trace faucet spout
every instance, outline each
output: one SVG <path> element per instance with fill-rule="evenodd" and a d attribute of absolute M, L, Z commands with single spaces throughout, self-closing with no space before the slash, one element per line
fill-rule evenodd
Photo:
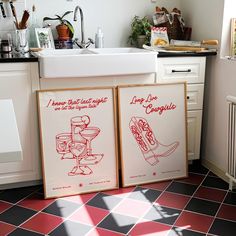
<path fill-rule="evenodd" d="M 78 11 L 78 9 L 80 13 L 80 17 L 81 33 L 81 44 L 85 44 L 84 35 L 84 17 L 82 9 L 78 6 L 76 6 L 74 12 L 74 21 L 77 21 L 77 17 Z"/>
<path fill-rule="evenodd" d="M 80 19 L 81 35 L 81 41 L 80 43 L 77 37 L 74 41 L 74 45 L 75 44 L 80 48 L 86 48 L 90 46 L 90 44 L 94 44 L 94 41 L 90 38 L 88 38 L 88 42 L 85 42 L 84 35 L 84 17 L 82 9 L 81 10 L 80 6 L 76 6 L 74 12 L 74 21 L 77 21 L 78 10 L 80 14 Z"/>

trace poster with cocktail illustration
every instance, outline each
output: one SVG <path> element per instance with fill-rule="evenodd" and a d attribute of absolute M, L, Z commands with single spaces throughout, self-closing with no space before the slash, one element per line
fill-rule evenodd
<path fill-rule="evenodd" d="M 122 182 L 123 186 L 130 186 L 172 179 L 182 178 L 187 176 L 187 160 L 186 127 L 186 84 L 184 83 L 139 85 L 119 86 L 118 89 L 119 118 L 119 130 L 122 176 Z"/>
<path fill-rule="evenodd" d="M 41 141 L 41 147 L 45 198 L 50 198 L 111 189 L 118 188 L 117 144 L 116 123 L 115 90 L 111 87 L 104 88 L 92 88 L 37 91 L 38 102 L 39 118 Z"/>

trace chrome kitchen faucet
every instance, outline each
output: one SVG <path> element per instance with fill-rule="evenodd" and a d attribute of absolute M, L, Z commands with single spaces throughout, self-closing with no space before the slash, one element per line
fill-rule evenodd
<path fill-rule="evenodd" d="M 84 17 L 82 9 L 81 10 L 80 6 L 76 6 L 74 12 L 74 21 L 77 21 L 78 9 L 80 13 L 80 19 L 81 23 L 80 21 L 81 31 L 81 42 L 79 42 L 78 38 L 75 38 L 74 43 L 80 48 L 86 48 L 90 46 L 90 44 L 94 44 L 94 41 L 90 38 L 88 38 L 88 42 L 85 42 L 84 37 Z"/>

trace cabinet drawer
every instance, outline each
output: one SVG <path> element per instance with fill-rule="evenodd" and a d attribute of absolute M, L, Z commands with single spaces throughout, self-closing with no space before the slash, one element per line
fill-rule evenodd
<path fill-rule="evenodd" d="M 204 57 L 175 57 L 173 58 L 157 58 L 157 81 L 160 82 L 168 82 L 181 81 L 185 81 L 188 83 L 204 83 L 205 71 L 205 66 L 206 58 Z"/>
<path fill-rule="evenodd" d="M 195 160 L 200 158 L 200 149 L 201 131 L 202 114 L 202 110 L 197 110 L 199 111 L 188 111 L 187 114 L 187 118 L 188 136 L 188 160 Z"/>
<path fill-rule="evenodd" d="M 189 110 L 193 110 L 202 109 L 203 103 L 203 97 L 204 85 L 202 84 L 188 84 L 187 87 L 187 109 Z"/>

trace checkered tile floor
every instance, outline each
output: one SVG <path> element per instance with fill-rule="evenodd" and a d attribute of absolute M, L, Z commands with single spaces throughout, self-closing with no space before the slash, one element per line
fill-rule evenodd
<path fill-rule="evenodd" d="M 232 236 L 236 235 L 236 191 L 232 192 L 228 191 L 228 184 L 220 179 L 208 170 L 201 166 L 190 166 L 189 171 L 189 178 L 185 179 L 158 183 L 103 192 L 47 200 L 43 200 L 42 186 L 38 186 L 0 191 L 0 236 L 35 236 L 40 235 L 63 236 L 91 236 L 148 235 L 157 236 L 161 235 L 174 236 L 191 236 L 212 235 Z"/>

